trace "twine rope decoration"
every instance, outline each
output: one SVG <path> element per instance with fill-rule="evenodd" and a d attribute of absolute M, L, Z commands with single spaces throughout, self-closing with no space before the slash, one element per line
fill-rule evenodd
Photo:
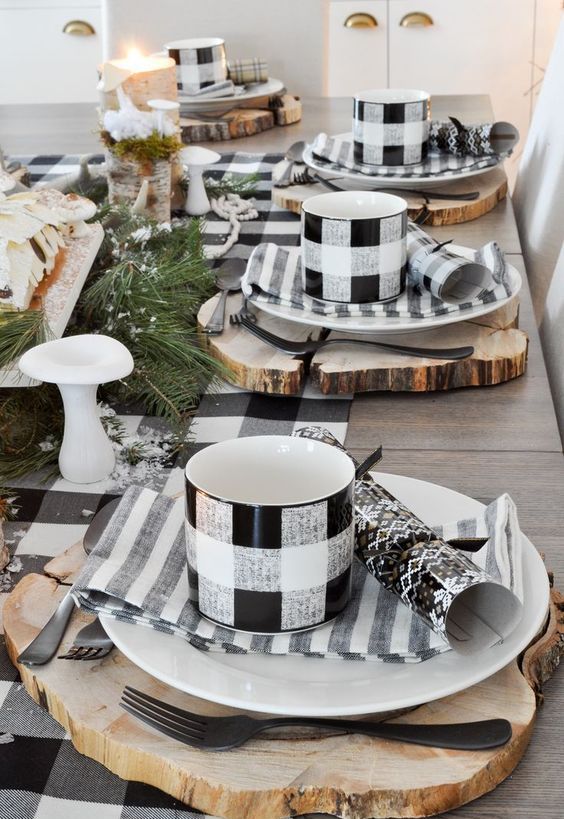
<path fill-rule="evenodd" d="M 253 199 L 247 200 L 236 194 L 226 194 L 210 200 L 211 209 L 217 216 L 229 222 L 230 228 L 226 241 L 221 245 L 205 246 L 204 252 L 207 259 L 216 259 L 221 257 L 231 249 L 238 242 L 242 222 L 249 221 L 257 219 L 259 215 Z"/>

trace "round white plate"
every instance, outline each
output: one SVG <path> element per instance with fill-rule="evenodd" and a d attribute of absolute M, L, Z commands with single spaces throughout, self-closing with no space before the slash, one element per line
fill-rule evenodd
<path fill-rule="evenodd" d="M 500 160 L 497 164 L 476 169 L 468 168 L 450 171 L 440 176 L 435 175 L 423 176 L 373 176 L 342 167 L 338 171 L 327 168 L 327 164 L 313 155 L 312 146 L 308 143 L 303 156 L 305 164 L 323 176 L 336 182 L 339 186 L 346 187 L 369 189 L 392 188 L 403 188 L 431 190 L 441 188 L 445 183 L 457 181 L 486 173 L 497 167 L 504 160 Z M 337 137 L 350 137 L 350 134 L 341 134 Z M 341 184 L 342 180 L 350 184 Z"/>
<path fill-rule="evenodd" d="M 359 662 L 316 658 L 260 655 L 256 654 L 236 655 L 199 651 L 180 638 L 105 617 L 100 618 L 108 634 L 122 652 L 135 664 L 166 684 L 204 699 L 248 710 L 289 715 L 338 716 L 375 713 L 414 706 L 461 691 L 492 675 L 509 663 L 527 646 L 542 626 L 547 614 L 549 597 L 548 577 L 541 557 L 529 541 L 523 537 L 524 583 L 524 605 L 521 623 L 504 643 L 468 657 L 451 651 L 417 664 L 389 664 L 376 661 Z M 374 473 L 377 480 L 429 524 L 479 515 L 485 507 L 480 502 L 438 485 L 400 476 Z"/>
<path fill-rule="evenodd" d="M 467 310 L 424 318 L 389 317 L 385 316 L 363 317 L 344 316 L 338 317 L 321 315 L 308 310 L 302 310 L 272 303 L 252 301 L 253 306 L 275 317 L 301 324 L 354 333 L 381 335 L 393 335 L 434 329 L 442 326 L 474 319 L 494 311 L 504 306 L 521 290 L 522 278 L 518 270 L 508 263 L 506 258 L 506 269 L 510 281 L 512 296 L 492 303 L 481 304 Z M 453 244 L 446 247 L 454 252 L 471 259 L 474 253 L 472 249 Z"/>
<path fill-rule="evenodd" d="M 236 107 L 239 103 L 251 101 L 260 97 L 267 96 L 273 96 L 280 93 L 284 87 L 284 82 L 274 78 L 270 78 L 264 83 L 253 84 L 247 86 L 247 90 L 243 93 L 235 95 L 220 97 L 216 97 L 209 99 L 199 96 L 192 96 L 185 94 L 181 91 L 178 92 L 178 100 L 181 106 L 182 112 L 188 111 L 195 112 L 219 112 Z"/>

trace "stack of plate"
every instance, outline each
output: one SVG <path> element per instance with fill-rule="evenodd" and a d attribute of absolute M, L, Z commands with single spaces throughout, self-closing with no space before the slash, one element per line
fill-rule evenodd
<path fill-rule="evenodd" d="M 220 115 L 244 102 L 246 104 L 262 97 L 276 96 L 284 90 L 284 82 L 274 78 L 269 78 L 266 82 L 252 84 L 244 87 L 243 91 L 234 95 L 220 96 L 209 99 L 204 96 L 190 96 L 179 90 L 177 95 L 180 106 L 181 115 L 214 114 Z"/>

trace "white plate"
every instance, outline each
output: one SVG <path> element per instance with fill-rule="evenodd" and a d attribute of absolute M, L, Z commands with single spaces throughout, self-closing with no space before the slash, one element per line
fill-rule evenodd
<path fill-rule="evenodd" d="M 192 112 L 219 112 L 236 107 L 239 103 L 251 101 L 260 97 L 267 96 L 273 96 L 280 93 L 284 87 L 284 82 L 274 78 L 269 78 L 265 83 L 253 84 L 247 86 L 247 90 L 241 94 L 207 99 L 200 96 L 193 96 L 187 95 L 180 91 L 178 93 L 178 100 L 181 106 L 181 113 L 188 111 Z"/>
<path fill-rule="evenodd" d="M 253 711 L 290 715 L 340 716 L 375 713 L 414 706 L 461 691 L 489 677 L 512 661 L 530 642 L 542 626 L 547 614 L 549 597 L 548 577 L 541 557 L 529 541 L 524 537 L 524 603 L 522 620 L 516 630 L 504 643 L 477 654 L 465 656 L 450 651 L 421 663 L 403 664 L 333 660 L 317 658 L 257 655 L 236 655 L 198 651 L 180 638 L 160 633 L 145 627 L 119 622 L 107 617 L 100 618 L 108 634 L 118 647 L 133 663 L 160 680 L 176 688 L 207 700 Z M 376 473 L 374 477 L 425 521 L 434 523 L 479 515 L 485 507 L 480 502 L 438 485 L 400 476 Z"/>
<path fill-rule="evenodd" d="M 477 318 L 503 307 L 521 290 L 522 278 L 518 270 L 506 261 L 506 267 L 513 296 L 492 303 L 482 304 L 464 311 L 423 318 L 389 317 L 384 316 L 362 317 L 338 317 L 321 315 L 308 310 L 301 310 L 273 303 L 252 301 L 253 306 L 267 313 L 282 319 L 300 324 L 350 332 L 379 335 L 383 334 L 390 335 L 428 330 Z M 468 258 L 473 258 L 474 250 L 453 244 L 446 246 L 452 251 Z"/>
<path fill-rule="evenodd" d="M 503 160 L 486 168 L 453 170 L 440 176 L 435 175 L 411 177 L 392 176 L 394 177 L 370 175 L 342 167 L 338 171 L 327 168 L 327 164 L 313 155 L 312 146 L 308 143 L 303 156 L 305 164 L 326 178 L 331 179 L 344 188 L 380 189 L 388 187 L 432 190 L 444 187 L 445 184 L 487 173 L 499 166 Z M 349 134 L 340 134 L 339 137 L 351 136 Z M 342 184 L 341 178 L 344 182 L 350 184 Z"/>

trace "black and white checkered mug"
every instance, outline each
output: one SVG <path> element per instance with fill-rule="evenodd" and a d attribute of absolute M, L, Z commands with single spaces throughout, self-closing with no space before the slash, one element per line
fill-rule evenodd
<path fill-rule="evenodd" d="M 177 84 L 178 90 L 190 95 L 196 94 L 202 89 L 227 79 L 227 60 L 224 40 L 220 38 L 196 38 L 174 41 L 165 45 L 169 55 L 176 62 Z"/>
<path fill-rule="evenodd" d="M 254 436 L 221 442 L 205 448 L 191 458 L 186 468 L 186 540 L 190 596 L 202 615 L 215 623 L 237 630 L 265 634 L 273 634 L 307 629 L 329 622 L 345 608 L 349 599 L 354 540 L 354 464 L 347 454 L 323 442 L 287 436 Z"/>
<path fill-rule="evenodd" d="M 419 163 L 427 157 L 430 119 L 430 96 L 425 91 L 384 89 L 361 92 L 355 95 L 353 123 L 354 157 L 356 162 L 369 165 L 407 165 Z"/>
<path fill-rule="evenodd" d="M 405 289 L 406 267 L 407 202 L 403 199 L 390 194 L 367 191 L 341 191 L 314 196 L 304 201 L 302 207 L 302 265 L 304 290 L 310 296 L 330 301 L 353 304 L 388 300 L 397 297 Z"/>

